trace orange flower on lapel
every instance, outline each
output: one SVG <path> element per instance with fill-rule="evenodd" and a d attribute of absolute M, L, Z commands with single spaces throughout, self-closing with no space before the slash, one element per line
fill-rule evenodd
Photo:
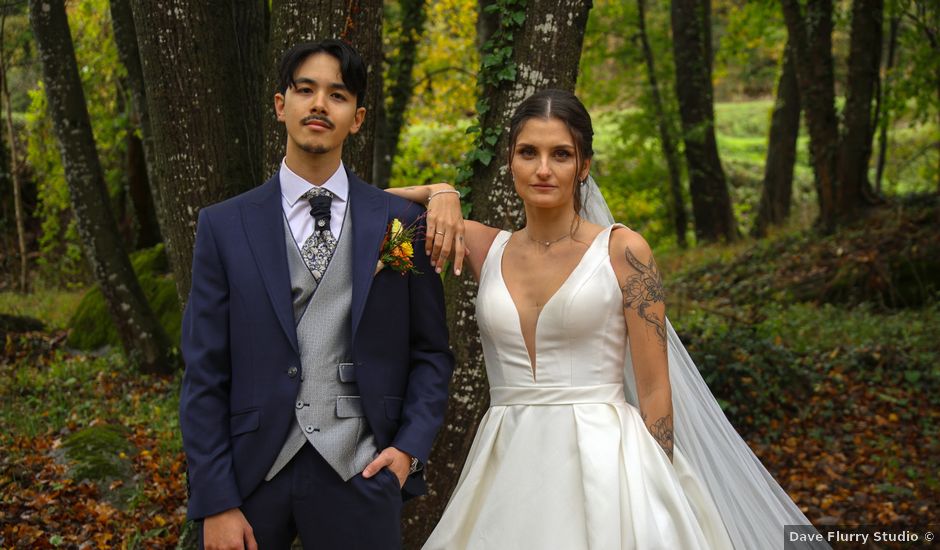
<path fill-rule="evenodd" d="M 380 250 L 379 260 L 376 267 L 375 274 L 387 266 L 402 275 L 409 273 L 420 274 L 413 263 L 414 251 L 413 241 L 418 233 L 417 221 L 405 227 L 399 219 L 395 218 L 389 225 Z"/>

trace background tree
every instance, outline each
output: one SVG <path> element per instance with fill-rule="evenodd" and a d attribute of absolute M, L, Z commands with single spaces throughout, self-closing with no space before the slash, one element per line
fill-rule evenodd
<path fill-rule="evenodd" d="M 28 262 L 27 253 L 25 227 L 25 211 L 23 203 L 21 174 L 17 152 L 17 141 L 13 123 L 13 111 L 7 78 L 8 57 L 6 43 L 6 30 L 7 14 L 4 7 L 0 15 L 0 93 L 2 93 L 2 109 L 5 113 L 4 119 L 9 158 L 7 169 L 13 190 L 14 211 L 18 249 L 20 260 L 19 285 L 21 293 L 29 290 L 27 275 Z"/>
<path fill-rule="evenodd" d="M 873 194 L 868 176 L 868 167 L 871 156 L 874 131 L 874 104 L 880 77 L 884 0 L 854 0 L 852 6 L 851 41 L 848 62 L 848 72 L 845 103 L 842 114 L 843 130 L 838 153 L 837 170 L 839 181 L 837 192 L 839 216 L 845 218 L 853 217 L 861 207 L 874 201 Z"/>
<path fill-rule="evenodd" d="M 175 365 L 168 339 L 140 289 L 117 230 L 97 153 L 82 89 L 63 0 L 30 0 L 29 5 L 30 21 L 36 37 L 48 97 L 70 193 L 72 208 L 93 274 L 103 295 L 129 361 L 145 372 L 170 373 Z"/>
<path fill-rule="evenodd" d="M 181 303 L 185 303 L 189 293 L 191 259 L 197 213 L 200 208 L 249 189 L 263 180 L 261 137 L 261 67 L 266 35 L 266 0 L 258 0 L 232 3 L 224 0 L 182 0 L 169 9 L 159 0 L 131 0 L 144 82 L 147 87 L 146 99 L 153 140 L 154 191 L 160 223 Z"/>
<path fill-rule="evenodd" d="M 283 53 L 296 43 L 330 37 L 345 40 L 354 46 L 365 61 L 367 70 L 367 86 L 363 105 L 367 111 L 365 120 L 358 133 L 349 138 L 343 148 L 343 159 L 345 166 L 367 181 L 372 178 L 375 134 L 383 88 L 382 81 L 382 26 L 383 6 L 381 0 L 272 0 L 270 39 L 266 54 L 267 66 L 264 92 L 260 103 L 267 115 L 263 117 L 265 173 L 272 174 L 278 168 L 285 153 L 286 135 L 283 126 L 273 115 L 273 97 L 276 87 L 278 62 Z"/>
<path fill-rule="evenodd" d="M 887 104 L 887 99 L 890 95 L 893 71 L 897 55 L 899 34 L 901 26 L 901 18 L 897 10 L 896 3 L 892 2 L 888 37 L 887 56 L 884 72 L 885 76 L 881 79 L 878 94 L 875 119 L 878 126 L 878 135 L 879 149 L 876 163 L 875 192 L 879 194 L 882 193 L 882 184 L 887 152 L 888 129 L 892 114 L 891 110 Z"/>
<path fill-rule="evenodd" d="M 801 108 L 799 90 L 795 72 L 792 50 L 788 45 L 784 54 L 771 123 L 762 189 L 754 231 L 755 236 L 765 236 L 769 226 L 782 224 L 789 217 L 793 185 L 794 169 Z"/>
<path fill-rule="evenodd" d="M 388 63 L 386 88 L 383 100 L 376 104 L 380 107 L 375 138 L 375 155 L 372 182 L 381 188 L 388 187 L 391 175 L 392 163 L 398 152 L 398 144 L 407 108 L 414 90 L 413 71 L 417 55 L 417 49 L 424 29 L 426 17 L 426 0 L 400 0 L 397 16 L 393 18 L 395 29 L 392 39 L 395 48 L 387 55 Z M 386 20 L 391 18 L 386 10 Z"/>
<path fill-rule="evenodd" d="M 110 11 L 115 41 L 119 56 L 127 75 L 123 83 L 129 92 L 128 110 L 130 122 L 127 131 L 127 175 L 129 191 L 137 218 L 136 246 L 141 248 L 153 246 L 162 240 L 151 188 L 156 189 L 161 187 L 155 179 L 153 138 L 146 98 L 146 91 L 137 42 L 137 35 L 130 0 L 110 0 Z"/>
<path fill-rule="evenodd" d="M 688 224 L 681 182 L 681 166 L 678 150 L 670 128 L 671 124 L 666 111 L 658 81 L 653 51 L 649 39 L 646 26 L 646 13 L 645 0 L 637 0 L 637 18 L 638 28 L 637 37 L 640 42 L 646 69 L 649 86 L 649 92 L 660 136 L 662 148 L 669 174 L 670 213 L 673 221 L 677 242 L 680 248 L 687 248 L 686 230 Z"/>
<path fill-rule="evenodd" d="M 810 136 L 810 147 L 820 211 L 820 225 L 824 231 L 832 231 L 839 222 L 849 219 L 871 200 L 868 188 L 867 169 L 871 151 L 872 131 L 872 103 L 880 58 L 883 0 L 853 0 L 851 42 L 848 63 L 849 74 L 846 86 L 846 102 L 843 113 L 843 129 L 841 135 L 835 107 L 835 90 L 834 63 L 832 50 L 833 8 L 831 0 L 809 0 L 803 8 L 797 0 L 781 0 L 795 60 L 803 107 Z"/>
<path fill-rule="evenodd" d="M 587 0 L 546 1 L 497 0 L 490 8 L 498 17 L 499 24 L 484 47 L 480 71 L 479 128 L 475 148 L 468 155 L 462 177 L 471 187 L 471 218 L 493 226 L 510 229 L 521 226 L 524 215 L 521 202 L 515 194 L 507 167 L 509 142 L 506 130 L 512 112 L 523 99 L 537 90 L 550 87 L 574 90 L 584 31 L 591 4 Z M 428 478 L 431 493 L 405 508 L 405 547 L 420 547 L 438 520 L 455 485 L 479 420 L 488 404 L 488 390 L 474 311 L 475 283 L 467 277 L 447 279 L 448 301 L 448 323 L 457 366 L 451 385 L 451 399 L 444 425 L 429 459 Z"/>
<path fill-rule="evenodd" d="M 711 0 L 673 0 L 671 7 L 677 95 L 679 100 L 690 192 L 692 200 L 695 232 L 697 238 L 704 241 L 735 240 L 739 235 L 725 176 L 718 153 L 714 129 L 714 114 L 712 81 Z"/>

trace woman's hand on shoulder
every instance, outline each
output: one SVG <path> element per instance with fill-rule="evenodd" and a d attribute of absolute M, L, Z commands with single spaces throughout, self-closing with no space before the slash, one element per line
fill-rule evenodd
<path fill-rule="evenodd" d="M 465 243 L 465 227 L 459 193 L 449 183 L 428 184 L 427 217 L 426 253 L 430 256 L 431 263 L 437 273 L 441 273 L 446 261 L 452 258 L 454 273 L 458 275 L 461 271 L 466 253 Z"/>

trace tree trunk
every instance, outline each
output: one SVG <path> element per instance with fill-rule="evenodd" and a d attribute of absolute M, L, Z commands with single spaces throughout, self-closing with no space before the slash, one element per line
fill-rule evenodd
<path fill-rule="evenodd" d="M 877 118 L 879 138 L 879 150 L 876 165 L 875 193 L 882 194 L 882 182 L 887 153 L 888 129 L 891 116 L 889 109 L 885 106 L 885 102 L 890 92 L 892 73 L 895 63 L 901 18 L 895 13 L 891 18 L 886 66 L 886 76 L 879 88 L 878 114 Z"/>
<path fill-rule="evenodd" d="M 376 154 L 373 183 L 382 188 L 388 188 L 392 165 L 397 154 L 399 138 L 404 121 L 404 116 L 414 91 L 413 69 L 416 57 L 417 48 L 424 30 L 426 15 L 426 0 L 401 0 L 401 34 L 397 55 L 391 60 L 388 73 L 391 83 L 388 94 L 391 100 L 388 108 L 383 110 L 377 125 L 380 130 L 376 132 Z"/>
<path fill-rule="evenodd" d="M 868 168 L 871 155 L 874 122 L 873 109 L 876 88 L 880 78 L 879 73 L 883 38 L 882 33 L 884 0 L 854 0 L 852 8 L 851 38 L 845 106 L 843 110 L 843 134 L 840 145 L 837 170 L 839 184 L 837 190 L 838 214 L 845 219 L 852 219 L 861 208 L 872 201 L 872 193 L 868 175 Z"/>
<path fill-rule="evenodd" d="M 713 92 L 711 79 L 710 0 L 674 0 L 671 4 L 671 16 L 673 32 L 673 47 L 676 69 L 676 86 L 685 143 L 685 152 L 693 210 L 696 237 L 703 241 L 737 240 L 738 232 L 726 179 L 720 162 L 714 130 Z"/>
<path fill-rule="evenodd" d="M 137 247 L 148 247 L 153 246 L 162 240 L 156 210 L 154 195 L 160 185 L 155 182 L 155 178 L 153 141 L 146 101 L 146 92 L 137 42 L 137 35 L 130 0 L 110 0 L 110 9 L 115 41 L 121 62 L 127 72 L 126 85 L 130 92 L 130 115 L 131 127 L 128 133 L 128 189 L 134 206 L 138 227 L 135 243 Z M 135 136 L 134 127 L 140 129 L 142 138 Z"/>
<path fill-rule="evenodd" d="M 669 207 L 675 230 L 678 244 L 682 249 L 687 248 L 686 230 L 688 223 L 681 183 L 681 167 L 678 150 L 670 130 L 670 123 L 666 113 L 656 74 L 653 54 L 648 38 L 646 27 L 645 0 L 637 0 L 639 35 L 646 67 L 650 93 L 654 108 L 663 151 L 665 156 L 669 175 L 669 191 L 671 199 Z"/>
<path fill-rule="evenodd" d="M 506 66 L 488 67 L 484 58 L 481 70 L 481 101 L 488 107 L 481 113 L 480 127 L 486 136 L 488 131 L 498 132 L 495 142 L 485 146 L 494 155 L 485 162 L 478 156 L 471 166 L 471 218 L 489 225 L 509 229 L 521 226 L 524 216 L 521 202 L 516 195 L 507 168 L 509 142 L 506 130 L 512 112 L 522 100 L 538 90 L 551 87 L 574 90 L 585 26 L 591 5 L 590 0 L 530 0 L 526 8 L 518 8 L 525 17 L 519 28 L 511 20 L 513 14 L 502 14 L 493 38 L 496 42 L 504 41 L 510 49 L 515 72 L 498 80 L 488 80 L 487 76 L 510 68 Z M 405 548 L 419 548 L 437 522 L 456 483 L 480 418 L 488 405 L 488 389 L 474 310 L 474 301 L 477 285 L 469 277 L 455 278 L 449 276 L 445 283 L 448 291 L 448 321 L 456 362 L 456 370 L 450 387 L 451 399 L 443 428 L 435 443 L 427 469 L 430 492 L 426 497 L 412 501 L 404 508 Z"/>
<path fill-rule="evenodd" d="M 375 129 L 378 119 L 378 106 L 382 99 L 382 2 L 378 0 L 273 0 L 271 38 L 266 55 L 267 63 L 266 84 L 263 95 L 267 111 L 272 115 L 264 118 L 265 154 L 265 173 L 272 174 L 277 170 L 285 154 L 286 134 L 284 127 L 273 115 L 273 97 L 276 92 L 277 66 L 283 53 L 297 43 L 328 38 L 339 38 L 353 45 L 364 60 L 367 70 L 367 85 L 363 105 L 367 111 L 365 121 L 358 133 L 348 138 L 343 149 L 343 159 L 345 166 L 364 179 L 372 179 Z"/>
<path fill-rule="evenodd" d="M 133 21 L 136 26 L 143 80 L 146 84 L 146 110 L 149 116 L 153 143 L 157 211 L 181 303 L 185 304 L 189 292 L 191 277 L 190 269 L 196 219 L 200 208 L 256 186 L 263 181 L 260 113 L 261 109 L 262 55 L 265 37 L 266 0 L 256 0 L 231 3 L 224 0 L 178 0 L 170 10 L 162 0 L 132 0 Z"/>
<path fill-rule="evenodd" d="M 13 125 L 11 97 L 9 93 L 7 63 L 5 41 L 5 25 L 7 16 L 5 12 L 0 18 L 0 82 L 2 82 L 2 105 L 6 112 L 5 121 L 5 126 L 9 148 L 9 172 L 13 190 L 15 221 L 20 260 L 20 267 L 19 286 L 21 292 L 26 293 L 29 289 L 27 274 L 28 268 L 28 263 L 25 234 L 25 215 L 22 194 L 22 185 L 17 154 L 16 136 Z"/>
<path fill-rule="evenodd" d="M 789 216 L 801 110 L 799 90 L 795 72 L 792 46 L 788 43 L 784 53 L 784 60 L 781 75 L 779 79 L 776 100 L 772 117 L 762 191 L 754 232 L 755 236 L 764 237 L 769 226 L 782 224 Z"/>
<path fill-rule="evenodd" d="M 143 372 L 168 373 L 173 371 L 175 364 L 170 354 L 172 347 L 164 331 L 143 295 L 118 233 L 97 153 L 85 102 L 63 0 L 29 0 L 29 16 L 40 57 L 51 118 L 56 121 L 55 128 L 73 211 L 83 247 L 123 345 L 127 358 Z"/>
<path fill-rule="evenodd" d="M 149 183 L 146 157 L 143 140 L 136 135 L 133 128 L 129 128 L 127 136 L 127 170 L 128 190 L 134 210 L 137 224 L 134 244 L 136 248 L 149 248 L 161 242 L 161 237 Z"/>
<path fill-rule="evenodd" d="M 826 232 L 831 232 L 837 223 L 836 192 L 838 184 L 836 173 L 836 157 L 839 141 L 838 123 L 835 109 L 833 60 L 832 49 L 832 0 L 808 0 L 804 17 L 799 0 L 781 0 L 790 43 L 793 49 L 802 105 L 810 140 L 810 151 L 819 206 L 819 226 Z"/>

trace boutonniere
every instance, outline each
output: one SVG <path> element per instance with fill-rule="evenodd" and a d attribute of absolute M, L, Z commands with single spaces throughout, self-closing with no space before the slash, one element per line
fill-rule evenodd
<path fill-rule="evenodd" d="M 418 233 L 417 221 L 408 226 L 404 226 L 400 220 L 395 217 L 389 225 L 380 250 L 379 260 L 374 274 L 378 274 L 386 266 L 403 275 L 410 272 L 420 274 L 413 263 L 414 251 L 413 241 Z"/>

